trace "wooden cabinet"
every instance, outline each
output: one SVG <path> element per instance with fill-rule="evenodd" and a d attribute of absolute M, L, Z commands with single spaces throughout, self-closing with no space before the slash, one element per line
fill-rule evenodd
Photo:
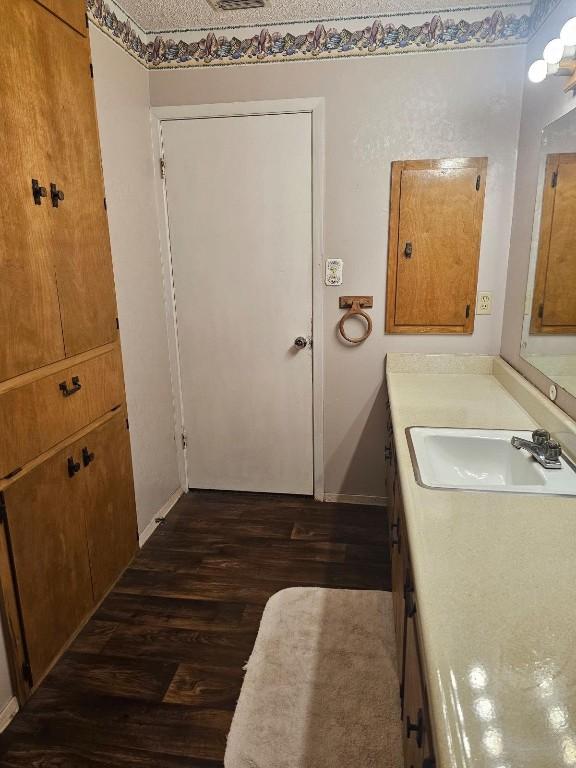
<path fill-rule="evenodd" d="M 130 561 L 137 546 L 136 513 L 112 265 L 100 157 L 84 0 L 12 0 L 0 4 L 3 51 L 0 61 L 0 132 L 2 136 L 0 206 L 0 329 L 0 543 L 0 607 L 15 692 L 22 704 Z"/>
<path fill-rule="evenodd" d="M 2 217 L 0 236 L 0 263 L 4 283 L 0 295 L 0 326 L 6 341 L 0 347 L 0 381 L 115 340 L 117 333 L 115 294 L 104 199 L 88 39 L 68 24 L 85 14 L 82 0 L 61 0 L 40 4 L 32 0 L 12 0 L 0 9 L 4 48 L 0 63 L 0 128 L 3 140 L 0 168 L 4 181 L 0 194 Z M 57 11 L 68 21 L 64 23 L 55 13 Z"/>
<path fill-rule="evenodd" d="M 35 0 L 41 5 L 48 9 L 56 16 L 74 29 L 82 35 L 87 37 L 88 25 L 85 8 L 85 3 L 74 0 Z"/>
<path fill-rule="evenodd" d="M 92 607 L 93 601 L 84 516 L 82 512 L 82 491 L 80 478 L 69 476 L 68 462 L 74 451 L 74 447 L 64 449 L 38 466 L 7 489 L 4 494 L 7 526 L 23 630 L 32 680 L 37 681 L 44 673 Z"/>
<path fill-rule="evenodd" d="M 425 679 L 421 662 L 416 592 L 411 569 L 408 537 L 406 527 L 399 477 L 395 463 L 390 468 L 388 481 L 394 489 L 391 502 L 389 496 L 389 513 L 393 606 L 402 708 L 402 716 L 404 735 L 404 752 L 405 768 L 434 768 L 434 754 L 427 701 Z"/>
<path fill-rule="evenodd" d="M 61 448 L 17 479 L 3 492 L 3 516 L 15 580 L 14 588 L 18 604 L 31 685 L 37 685 L 54 660 L 129 562 L 137 547 L 137 536 L 128 431 L 124 411 L 118 411 L 83 436 Z"/>
<path fill-rule="evenodd" d="M 542 196 L 540 231 L 530 329 L 530 334 L 576 334 L 576 301 L 574 297 L 574 286 L 576 279 L 576 251 L 574 247 L 574 234 L 576 226 L 576 154 L 572 153 L 552 154 L 547 157 Z"/>
<path fill-rule="evenodd" d="M 53 263 L 55 248 L 48 197 L 50 159 L 46 151 L 50 138 L 49 95 L 44 93 L 44 72 L 43 57 L 37 54 L 43 45 L 41 25 L 29 23 L 30 9 L 36 4 L 29 0 L 13 0 L 2 4 L 0 11 L 3 50 L 0 59 L 0 132 L 3 141 L 0 156 L 0 171 L 3 182 L 0 186 L 0 267 L 2 286 L 0 293 L 0 380 L 4 380 L 62 358 L 65 354 L 62 334 L 57 283 Z M 35 204 L 33 186 L 35 182 L 37 191 Z"/>
<path fill-rule="evenodd" d="M 83 502 L 94 598 L 95 603 L 103 597 L 133 557 L 137 547 L 138 535 L 136 521 L 131 458 L 126 420 L 124 413 L 118 413 L 115 417 L 85 436 L 77 446 L 78 452 L 74 458 L 82 464 L 81 475 L 84 486 Z"/>
<path fill-rule="evenodd" d="M 487 162 L 486 158 L 447 159 L 392 162 L 387 285 L 386 332 L 391 333 L 472 333 L 473 329 Z"/>
<path fill-rule="evenodd" d="M 77 359 L 73 364 L 61 363 L 50 366 L 50 370 L 30 373 L 21 378 L 0 384 L 0 433 L 11 437 L 0 442 L 0 478 L 14 473 L 36 457 L 124 402 L 121 355 L 118 347 L 102 347 L 102 354 Z"/>

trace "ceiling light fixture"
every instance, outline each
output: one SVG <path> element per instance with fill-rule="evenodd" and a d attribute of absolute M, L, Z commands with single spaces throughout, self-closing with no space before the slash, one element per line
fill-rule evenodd
<path fill-rule="evenodd" d="M 528 71 L 528 79 L 534 83 L 539 83 L 545 80 L 547 76 L 552 75 L 568 76 L 568 80 L 564 87 L 564 91 L 576 93 L 576 16 L 566 22 L 561 29 L 559 37 L 550 40 L 543 50 L 542 58 L 532 63 Z"/>

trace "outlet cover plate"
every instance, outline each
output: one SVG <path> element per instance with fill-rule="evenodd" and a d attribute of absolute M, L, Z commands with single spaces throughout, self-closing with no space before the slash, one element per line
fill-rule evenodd
<path fill-rule="evenodd" d="M 476 309 L 476 315 L 492 315 L 492 292 L 486 291 L 479 291 L 477 296 Z"/>
<path fill-rule="evenodd" d="M 343 259 L 327 259 L 326 261 L 325 282 L 327 286 L 337 286 L 342 285 L 343 279 Z"/>

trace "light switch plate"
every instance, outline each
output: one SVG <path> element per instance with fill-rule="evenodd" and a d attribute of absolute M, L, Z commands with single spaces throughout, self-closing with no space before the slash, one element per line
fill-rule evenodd
<path fill-rule="evenodd" d="M 343 259 L 327 259 L 326 263 L 325 282 L 327 286 L 337 286 L 342 285 L 343 277 Z"/>
<path fill-rule="evenodd" d="M 476 309 L 476 315 L 492 315 L 492 293 L 487 291 L 480 291 L 477 296 Z"/>

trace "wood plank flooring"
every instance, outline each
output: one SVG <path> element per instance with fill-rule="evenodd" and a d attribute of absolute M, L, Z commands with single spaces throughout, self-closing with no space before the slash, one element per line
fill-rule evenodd
<path fill-rule="evenodd" d="M 381 508 L 319 503 L 304 497 L 195 491 L 182 498 L 143 548 L 76 641 L 0 739 L 0 767 L 11 768 L 222 768 L 226 736 L 243 679 L 243 667 L 250 655 L 266 600 L 279 589 L 296 586 L 390 590 L 390 572 L 385 511 Z"/>

